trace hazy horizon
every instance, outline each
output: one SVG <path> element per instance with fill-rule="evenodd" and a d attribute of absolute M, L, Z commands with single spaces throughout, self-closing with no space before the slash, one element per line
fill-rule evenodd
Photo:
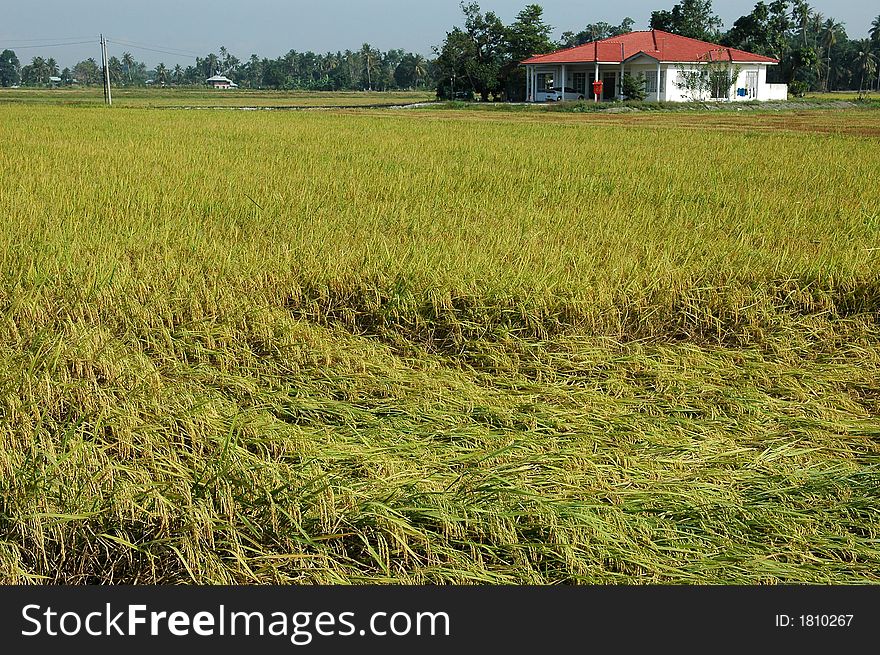
<path fill-rule="evenodd" d="M 249 3 L 197 0 L 185 3 L 157 0 L 149 4 L 95 0 L 86 11 L 81 5 L 55 0 L 43 0 L 39 5 L 21 4 L 6 8 L 0 34 L 0 47 L 15 50 L 23 64 L 35 56 L 53 57 L 64 67 L 89 57 L 100 58 L 98 35 L 101 31 L 110 39 L 109 54 L 117 56 L 128 50 L 150 66 L 193 63 L 195 57 L 218 52 L 221 44 L 242 60 L 255 53 L 262 57 L 276 58 L 290 50 L 324 52 L 358 48 L 364 41 L 384 51 L 396 47 L 430 56 L 432 47 L 440 44 L 449 28 L 462 22 L 458 0 L 446 0 L 418 5 L 400 0 L 362 0 L 356 4 L 340 0 L 326 0 L 318 6 L 308 1 L 258 0 Z M 612 6 L 590 7 L 574 0 L 544 0 L 545 18 L 554 28 L 554 39 L 566 30 L 577 31 L 589 23 L 604 21 L 615 24 L 628 16 L 635 20 L 635 29 L 647 29 L 651 11 L 671 8 L 677 0 L 620 0 Z M 873 18 L 880 12 L 874 0 L 851 0 L 843 4 L 829 0 L 816 0 L 811 6 L 845 24 L 849 38 L 865 38 Z M 714 3 L 716 12 L 728 29 L 739 16 L 749 13 L 758 0 L 732 0 Z M 508 23 L 529 0 L 494 0 L 480 3 L 484 11 L 494 11 Z M 38 46 L 34 44 L 61 41 L 77 44 L 58 47 Z M 174 54 L 153 51 L 144 47 L 181 52 Z M 139 46 L 118 44 L 112 40 L 125 41 Z"/>

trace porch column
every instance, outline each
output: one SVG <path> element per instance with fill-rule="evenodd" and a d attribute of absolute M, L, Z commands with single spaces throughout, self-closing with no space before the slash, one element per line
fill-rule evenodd
<path fill-rule="evenodd" d="M 527 65 L 525 71 L 525 101 L 529 102 L 531 98 L 530 88 L 531 76 L 531 66 Z"/>
<path fill-rule="evenodd" d="M 599 81 L 599 67 L 598 58 L 595 65 L 595 70 L 594 81 Z M 594 93 L 594 96 L 595 102 L 599 102 L 599 95 Z"/>
<path fill-rule="evenodd" d="M 622 60 L 621 64 L 619 84 L 618 95 L 619 100 L 623 101 L 624 99 L 623 85 L 623 81 L 625 73 L 625 64 Z"/>
<path fill-rule="evenodd" d="M 658 60 L 657 69 L 657 101 L 659 102 L 661 99 L 661 91 L 660 93 L 661 86 L 660 81 L 661 83 L 661 65 Z"/>
<path fill-rule="evenodd" d="M 566 68 L 565 64 L 562 64 L 561 69 L 561 76 L 562 82 L 560 86 L 562 90 L 562 99 L 565 100 L 566 75 Z"/>

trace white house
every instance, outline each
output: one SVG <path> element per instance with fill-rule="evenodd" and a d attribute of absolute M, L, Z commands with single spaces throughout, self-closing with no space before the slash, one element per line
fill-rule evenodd
<path fill-rule="evenodd" d="M 609 101 L 623 98 L 621 81 L 626 73 L 645 79 L 646 100 L 679 102 L 691 100 L 767 101 L 787 99 L 787 84 L 767 84 L 767 67 L 779 64 L 778 60 L 748 52 L 681 36 L 658 30 L 633 32 L 527 59 L 521 63 L 526 69 L 526 96 L 529 101 L 542 102 L 551 99 L 591 99 Z M 709 66 L 738 73 L 735 82 L 727 89 L 711 89 L 696 93 L 687 87 L 688 71 L 700 71 Z M 601 96 L 594 95 L 594 82 L 601 82 Z"/>
<path fill-rule="evenodd" d="M 205 83 L 216 89 L 223 89 L 238 88 L 238 85 L 231 80 L 221 75 L 216 75 L 207 79 Z"/>

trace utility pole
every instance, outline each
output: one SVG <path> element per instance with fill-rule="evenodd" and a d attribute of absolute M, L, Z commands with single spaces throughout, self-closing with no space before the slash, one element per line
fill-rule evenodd
<path fill-rule="evenodd" d="M 108 106 L 112 105 L 112 100 L 110 83 L 109 64 L 107 54 L 106 41 L 103 36 L 103 34 L 101 34 L 100 40 L 102 51 L 103 79 L 104 91 L 104 96 L 105 102 Z"/>

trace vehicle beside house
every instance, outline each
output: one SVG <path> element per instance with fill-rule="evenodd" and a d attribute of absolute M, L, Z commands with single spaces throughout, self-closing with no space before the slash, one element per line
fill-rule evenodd
<path fill-rule="evenodd" d="M 567 85 L 564 89 L 561 87 L 554 87 L 550 89 L 538 92 L 536 99 L 537 102 L 557 101 L 564 101 L 585 100 L 584 92 L 580 92 L 576 89 Z"/>

